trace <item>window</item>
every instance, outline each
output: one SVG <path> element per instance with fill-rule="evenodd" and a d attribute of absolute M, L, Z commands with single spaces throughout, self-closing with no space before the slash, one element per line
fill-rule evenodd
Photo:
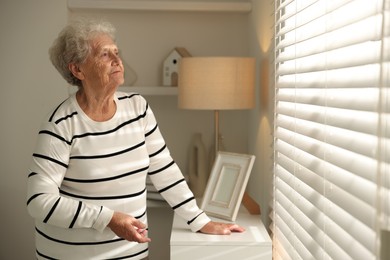
<path fill-rule="evenodd" d="M 390 19 L 390 0 L 275 0 L 275 83 L 274 178 L 272 226 L 274 249 L 274 259 L 380 259 L 381 230 L 390 232 Z"/>

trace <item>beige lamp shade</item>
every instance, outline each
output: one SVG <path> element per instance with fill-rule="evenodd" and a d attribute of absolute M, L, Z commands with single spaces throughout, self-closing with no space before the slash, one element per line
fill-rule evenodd
<path fill-rule="evenodd" d="M 243 109 L 249 109 L 254 107 L 255 103 L 254 89 L 255 77 L 255 59 L 246 57 L 186 57 L 181 59 L 179 67 L 178 102 L 179 108 L 188 109 L 218 110 Z"/>

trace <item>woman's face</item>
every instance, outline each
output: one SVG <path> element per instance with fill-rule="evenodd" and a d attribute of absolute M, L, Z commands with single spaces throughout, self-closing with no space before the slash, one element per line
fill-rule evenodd
<path fill-rule="evenodd" d="M 107 89 L 116 88 L 124 82 L 124 70 L 122 62 L 119 56 L 118 48 L 111 38 L 107 35 L 102 34 L 93 38 L 90 43 L 92 51 L 84 63 L 79 66 L 81 78 L 80 79 L 82 82 L 84 87 L 101 88 Z"/>

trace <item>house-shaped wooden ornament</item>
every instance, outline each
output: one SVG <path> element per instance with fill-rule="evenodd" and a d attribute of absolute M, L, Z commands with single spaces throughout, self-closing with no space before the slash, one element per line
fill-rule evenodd
<path fill-rule="evenodd" d="M 172 50 L 172 51 L 163 62 L 163 85 L 166 86 L 178 86 L 178 70 L 179 60 L 184 57 L 191 57 L 190 53 L 184 48 L 182 47 L 177 47 Z"/>

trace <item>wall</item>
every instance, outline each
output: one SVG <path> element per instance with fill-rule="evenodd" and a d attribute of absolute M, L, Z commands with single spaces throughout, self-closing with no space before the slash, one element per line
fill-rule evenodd
<path fill-rule="evenodd" d="M 258 66 L 258 72 L 256 93 L 257 107 L 251 111 L 249 123 L 249 152 L 256 155 L 256 159 L 248 185 L 248 193 L 260 204 L 262 213 L 260 217 L 267 228 L 270 224 L 270 220 L 269 216 L 270 210 L 270 204 L 272 193 L 273 169 L 273 146 L 273 108 L 274 104 L 273 102 L 274 90 L 272 74 L 273 48 L 273 26 L 274 22 L 273 13 L 273 1 L 267 0 L 252 0 L 252 10 L 249 23 L 250 51 L 251 55 L 257 58 Z"/>
<path fill-rule="evenodd" d="M 0 0 L 0 29 L 1 33 L 0 64 L 0 117 L 2 121 L 0 139 L 0 171 L 1 175 L 0 190 L 0 206 L 1 210 L 0 219 L 1 230 L 0 259 L 34 259 L 35 250 L 33 236 L 34 230 L 31 218 L 27 215 L 26 206 L 26 182 L 27 172 L 38 128 L 43 117 L 54 105 L 63 100 L 66 95 L 66 85 L 52 67 L 49 61 L 47 51 L 53 39 L 66 21 L 66 1 L 38 0 L 34 1 L 8 0 Z"/>

